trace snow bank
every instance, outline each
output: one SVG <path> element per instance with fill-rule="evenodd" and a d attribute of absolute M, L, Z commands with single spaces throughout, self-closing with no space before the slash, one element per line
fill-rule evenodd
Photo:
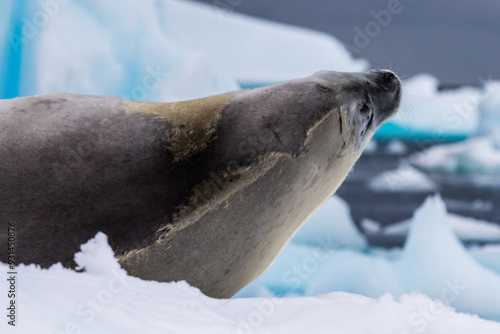
<path fill-rule="evenodd" d="M 309 333 L 422 333 L 472 333 L 492 334 L 500 332 L 500 324 L 480 319 L 475 316 L 458 313 L 444 304 L 417 293 L 407 294 L 396 299 L 388 294 L 376 299 L 340 292 L 336 292 L 316 297 L 282 299 L 278 298 L 254 298 L 223 300 L 209 298 L 185 282 L 165 283 L 146 281 L 126 275 L 124 271 L 119 269 L 104 236 L 100 233 L 84 247 L 78 255 L 80 265 L 86 268 L 87 272 L 79 273 L 55 265 L 46 271 L 33 266 L 18 266 L 18 315 L 15 328 L 6 324 L 5 318 L 0 325 L 1 333 L 150 333 Z M 6 281 L 2 280 L 0 286 L 3 291 L 7 290 Z M 1 294 L 2 305 L 6 305 L 6 294 Z M 7 271 L 5 264 L 0 264 L 1 271 Z M 112 266 L 102 266 L 103 262 Z"/>
<path fill-rule="evenodd" d="M 140 100 L 167 101 L 190 99 L 239 89 L 239 83 L 268 83 L 310 75 L 318 70 L 361 71 L 368 67 L 365 60 L 353 60 L 340 42 L 329 35 L 245 16 L 195 2 L 172 0 L 157 1 L 119 0 L 103 1 L 91 0 L 83 2 L 60 0 L 48 0 L 28 5 L 17 4 L 16 10 L 8 11 L 15 3 L 10 0 L 1 13 L 0 31 L 8 32 L 0 45 L 5 61 L 0 63 L 0 75 L 5 79 L 13 67 L 18 71 L 7 77 L 11 88 L 0 90 L 0 98 L 48 93 L 58 91 L 87 94 L 110 95 Z"/>

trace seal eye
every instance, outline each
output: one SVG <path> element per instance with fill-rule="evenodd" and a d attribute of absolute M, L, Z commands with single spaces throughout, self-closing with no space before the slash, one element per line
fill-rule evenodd
<path fill-rule="evenodd" d="M 316 86 L 320 91 L 325 92 L 330 92 L 333 90 L 321 84 L 316 84 Z"/>

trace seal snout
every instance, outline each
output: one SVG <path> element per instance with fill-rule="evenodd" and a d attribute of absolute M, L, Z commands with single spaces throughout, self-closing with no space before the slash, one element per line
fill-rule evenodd
<path fill-rule="evenodd" d="M 372 70 L 367 73 L 368 78 L 375 84 L 377 92 L 375 100 L 377 100 L 379 114 L 378 123 L 383 123 L 395 115 L 400 105 L 402 94 L 402 84 L 400 79 L 393 71 L 382 69 L 375 70 Z"/>
<path fill-rule="evenodd" d="M 376 70 L 372 70 L 368 72 L 374 74 L 375 78 L 375 80 L 374 80 L 380 88 L 391 91 L 395 91 L 400 90 L 401 86 L 401 82 L 398 76 L 393 72 L 389 70 L 385 70 L 380 69 Z"/>

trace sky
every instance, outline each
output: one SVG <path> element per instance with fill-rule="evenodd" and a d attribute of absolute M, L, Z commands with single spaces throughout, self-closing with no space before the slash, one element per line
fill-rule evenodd
<path fill-rule="evenodd" d="M 390 68 L 403 77 L 425 72 L 437 76 L 443 85 L 460 85 L 464 84 L 479 85 L 486 79 L 500 79 L 500 0 L 439 0 L 354 0 L 344 1 L 336 0 L 196 0 L 238 12 L 271 20 L 305 27 L 329 33 L 343 42 L 355 57 L 369 59 L 372 68 Z"/>

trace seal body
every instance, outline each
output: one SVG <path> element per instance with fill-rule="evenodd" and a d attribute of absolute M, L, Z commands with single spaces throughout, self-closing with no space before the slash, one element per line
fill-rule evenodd
<path fill-rule="evenodd" d="M 235 92 L 191 101 L 164 104 L 124 100 L 120 98 L 58 94 L 0 101 L 0 222 L 15 222 L 17 236 L 16 254 L 18 263 L 36 263 L 46 268 L 57 261 L 74 268 L 73 256 L 81 245 L 100 231 L 105 233 L 120 263 L 131 275 L 159 281 L 185 280 L 212 297 L 229 297 L 260 275 L 269 265 L 301 225 L 341 184 L 377 128 L 396 113 L 401 97 L 401 82 L 394 73 L 382 69 L 363 73 L 343 73 L 323 71 L 308 77 L 248 91 Z M 0 261 L 6 262 L 7 227 L 0 231 Z"/>

